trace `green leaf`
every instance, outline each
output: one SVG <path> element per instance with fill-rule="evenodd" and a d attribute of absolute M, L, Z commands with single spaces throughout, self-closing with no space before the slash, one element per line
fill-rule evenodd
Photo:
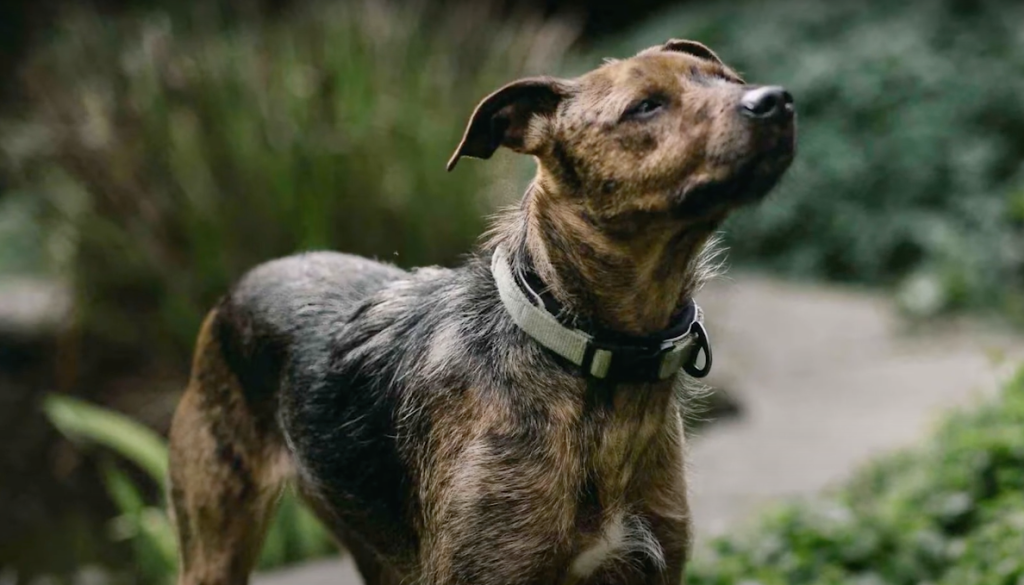
<path fill-rule="evenodd" d="M 107 491 L 113 501 L 118 507 L 123 515 L 138 515 L 146 506 L 141 490 L 135 485 L 127 475 L 108 460 L 103 460 L 100 465 L 100 470 L 102 474 Z"/>
<path fill-rule="evenodd" d="M 111 449 L 132 462 L 150 475 L 154 481 L 163 484 L 167 476 L 168 454 L 166 443 L 156 432 L 122 414 L 67 396 L 53 394 L 44 399 L 43 408 L 51 423 L 64 435 L 71 440 L 82 443 L 99 445 Z"/>

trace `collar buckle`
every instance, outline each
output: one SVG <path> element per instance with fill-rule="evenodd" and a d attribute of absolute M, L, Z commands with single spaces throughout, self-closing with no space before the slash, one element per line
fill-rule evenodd
<path fill-rule="evenodd" d="M 619 343 L 598 339 L 592 339 L 584 352 L 581 368 L 585 373 L 597 378 L 617 380 L 627 379 L 653 381 L 668 379 L 681 369 L 692 377 L 703 378 L 709 374 L 712 363 L 712 356 L 709 337 L 701 321 L 695 319 L 684 334 L 653 344 L 637 344 Z M 697 366 L 702 352 L 704 356 L 703 365 Z"/>
<path fill-rule="evenodd" d="M 658 345 L 637 345 L 620 343 L 592 338 L 586 349 L 581 367 L 584 372 L 596 378 L 609 379 L 620 379 L 628 377 L 636 377 L 637 372 L 651 372 L 658 361 L 671 350 L 674 346 L 663 343 Z M 649 375 L 644 378 L 654 378 Z"/>

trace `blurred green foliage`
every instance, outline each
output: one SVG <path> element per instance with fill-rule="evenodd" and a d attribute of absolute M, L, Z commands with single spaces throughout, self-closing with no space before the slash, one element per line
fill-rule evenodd
<path fill-rule="evenodd" d="M 45 252 L 46 244 L 42 229 L 38 221 L 42 205 L 37 199 L 22 193 L 9 193 L 0 199 L 0 274 L 37 274 L 44 271 L 47 261 Z"/>
<path fill-rule="evenodd" d="M 104 481 L 111 498 L 120 510 L 120 515 L 110 521 L 106 535 L 113 543 L 127 542 L 131 545 L 134 560 L 130 582 L 156 585 L 173 583 L 177 573 L 177 550 L 173 528 L 168 515 L 165 502 L 154 504 L 147 502 L 146 494 L 148 489 L 130 476 L 120 464 L 125 461 L 144 472 L 147 480 L 163 488 L 167 485 L 168 452 L 166 442 L 153 431 L 121 414 L 66 396 L 50 395 L 43 406 L 49 419 L 65 436 L 86 448 L 97 446 L 117 456 L 104 458 L 101 465 Z M 265 569 L 336 552 L 337 548 L 329 534 L 308 508 L 301 504 L 293 491 L 288 490 L 279 502 L 277 513 L 268 530 L 258 567 Z"/>
<path fill-rule="evenodd" d="M 270 21 L 255 15 L 230 23 L 217 22 L 217 11 L 198 8 L 189 19 L 158 14 L 112 19 L 82 12 L 65 19 L 57 36 L 30 59 L 23 78 L 33 106 L 21 131 L 43 138 L 8 142 L 30 145 L 7 155 L 20 181 L 50 202 L 49 226 L 70 227 L 74 251 L 67 260 L 79 298 L 79 315 L 86 337 L 129 356 L 142 352 L 184 365 L 202 315 L 243 271 L 264 260 L 306 249 L 333 248 L 408 265 L 454 262 L 483 230 L 483 216 L 508 193 L 520 188 L 498 182 L 509 178 L 508 157 L 491 164 L 466 164 L 450 175 L 443 170 L 477 100 L 508 80 L 530 72 L 557 70 L 575 30 L 555 21 L 512 16 L 499 22 L 485 4 L 468 4 L 460 10 L 431 9 L 427 3 L 356 2 L 311 4 Z"/>
<path fill-rule="evenodd" d="M 1020 585 L 1024 577 L 1024 368 L 997 396 L 976 408 L 952 415 L 927 442 L 917 449 L 886 457 L 860 472 L 837 493 L 824 499 L 789 504 L 765 514 L 751 530 L 714 541 L 689 570 L 689 585 L 918 585 L 926 582 L 938 585 Z"/>
<path fill-rule="evenodd" d="M 622 55 L 673 37 L 695 38 L 708 44 L 753 83 L 783 84 L 795 95 L 799 118 L 799 155 L 787 179 L 766 204 L 735 216 L 725 228 L 732 261 L 752 267 L 802 277 L 897 286 L 905 308 L 924 314 L 959 308 L 994 310 L 1024 321 L 1024 104 L 1024 6 L 1007 1 L 863 2 L 818 2 L 811 0 L 693 2 L 652 19 L 647 25 L 600 47 L 605 55 Z"/>

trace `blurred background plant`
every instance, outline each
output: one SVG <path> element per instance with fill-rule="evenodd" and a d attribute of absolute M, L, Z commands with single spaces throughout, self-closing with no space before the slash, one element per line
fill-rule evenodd
<path fill-rule="evenodd" d="M 832 3 L 797 0 L 732 2 L 649 0 L 601 9 L 582 1 L 536 0 L 524 11 L 503 3 L 434 1 L 101 2 L 85 4 L 49 0 L 37 3 L 25 22 L 43 23 L 36 33 L 3 36 L 24 41 L 0 61 L 19 72 L 3 89 L 0 116 L 0 283 L 27 275 L 50 277 L 71 289 L 70 310 L 47 316 L 54 329 L 38 336 L 8 335 L 0 313 L 0 443 L 12 446 L 0 460 L 0 569 L 12 566 L 19 584 L 43 573 L 69 579 L 84 566 L 139 567 L 142 583 L 166 577 L 165 521 L 160 501 L 162 471 L 110 456 L 109 449 L 77 448 L 60 439 L 43 417 L 42 396 L 55 389 L 121 411 L 162 435 L 188 369 L 190 346 L 203 313 L 240 273 L 261 261 L 308 248 L 333 248 L 409 265 L 455 262 L 482 230 L 486 213 L 521 194 L 531 165 L 506 154 L 444 174 L 444 165 L 476 100 L 512 78 L 533 73 L 577 72 L 675 36 L 701 39 L 755 82 L 784 83 L 798 98 L 801 152 L 787 182 L 757 212 L 738 214 L 725 229 L 732 260 L 743 267 L 796 277 L 884 287 L 914 316 L 932 316 L 965 309 L 1024 324 L 1024 35 L 1024 8 L 1008 0 Z M 80 438 L 58 415 L 89 406 L 49 403 L 59 429 Z M 723 554 L 722 561 L 751 569 L 770 558 Z M 266 563 L 322 552 L 315 546 L 295 549 Z M 1016 526 L 1004 523 L 983 533 L 996 540 Z M 99 539 L 113 517 L 121 540 Z M 855 538 L 851 549 L 877 551 Z M 550 14 L 571 7 L 578 18 Z M 296 503 L 282 513 L 304 517 Z M 0 17 L 0 32 L 17 21 Z M 118 429 L 117 417 L 97 416 Z"/>
<path fill-rule="evenodd" d="M 45 400 L 44 409 L 49 419 L 62 434 L 83 448 L 98 447 L 108 450 L 99 461 L 105 487 L 119 514 L 110 521 L 107 527 L 108 537 L 114 542 L 129 544 L 134 558 L 133 574 L 126 575 L 126 579 L 144 583 L 165 584 L 173 583 L 176 577 L 177 547 L 165 500 L 153 503 L 146 493 L 154 487 L 163 488 L 167 485 L 168 450 L 165 440 L 149 428 L 121 414 L 67 396 L 53 395 Z M 272 568 L 293 562 L 325 555 L 337 551 L 333 540 L 309 509 L 300 504 L 294 492 L 290 489 L 283 494 L 275 518 L 269 527 L 258 565 L 260 569 Z M 122 468 L 124 463 L 132 464 L 135 470 L 145 473 L 146 487 Z"/>
<path fill-rule="evenodd" d="M 44 135 L 23 151 L 9 153 L 20 179 L 48 203 L 45 224 L 73 228 L 63 235 L 74 239 L 67 265 L 78 296 L 78 324 L 85 346 L 115 355 L 120 366 L 152 358 L 185 364 L 202 314 L 240 273 L 264 259 L 304 249 L 334 248 L 409 265 L 454 261 L 477 237 L 496 190 L 493 165 L 470 165 L 450 175 L 442 171 L 475 101 L 512 76 L 553 66 L 574 35 L 568 27 L 529 18 L 506 20 L 496 30 L 487 7 L 468 7 L 452 16 L 431 13 L 428 6 L 362 2 L 304 6 L 282 20 L 249 19 L 225 24 L 204 8 L 175 20 L 164 14 L 113 21 L 83 12 L 67 18 L 51 43 L 27 61 L 23 79 L 34 110 L 24 131 Z"/>

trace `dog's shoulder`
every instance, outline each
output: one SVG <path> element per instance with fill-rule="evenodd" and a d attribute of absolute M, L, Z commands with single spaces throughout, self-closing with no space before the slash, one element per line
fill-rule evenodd
<path fill-rule="evenodd" d="M 424 360 L 428 360 L 432 348 L 440 343 L 454 350 L 453 344 L 471 337 L 487 322 L 479 316 L 487 311 L 487 306 L 481 306 L 481 280 L 472 265 L 457 268 L 425 267 L 412 270 L 403 278 L 391 281 L 365 297 L 344 323 L 344 332 L 337 336 L 333 347 L 336 357 L 335 369 L 370 371 L 386 376 L 395 369 L 405 372 L 401 377 L 410 380 L 421 377 Z"/>

